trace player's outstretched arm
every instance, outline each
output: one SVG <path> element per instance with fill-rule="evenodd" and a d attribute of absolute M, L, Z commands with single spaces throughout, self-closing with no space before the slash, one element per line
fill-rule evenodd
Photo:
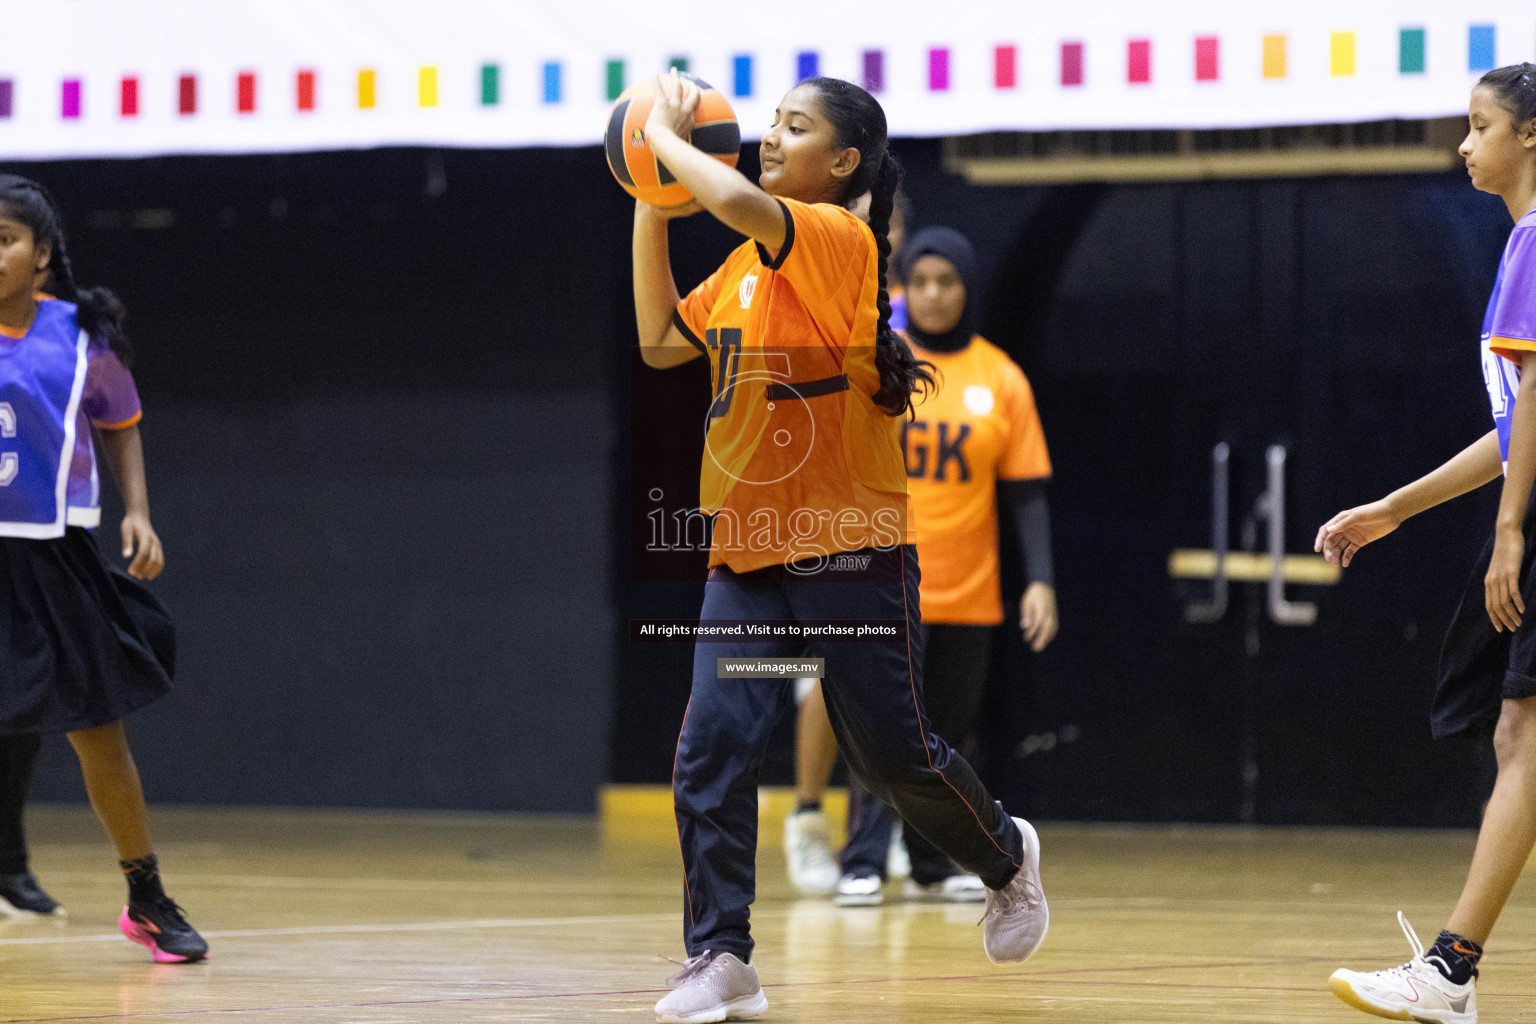
<path fill-rule="evenodd" d="M 1408 518 L 1485 484 L 1498 477 L 1502 467 L 1497 431 L 1490 431 L 1438 468 L 1380 500 L 1340 512 L 1320 528 L 1313 547 L 1333 565 L 1347 567 L 1361 547 L 1390 533 Z"/>
<path fill-rule="evenodd" d="M 696 85 L 679 77 L 675 71 L 658 77 L 653 106 L 644 129 L 648 146 L 679 182 L 685 186 L 700 205 L 727 226 L 777 252 L 785 241 L 786 230 L 783 210 L 778 201 L 734 169 L 695 148 L 688 141 L 700 94 Z"/>
<path fill-rule="evenodd" d="M 632 249 L 634 293 L 638 333 L 642 357 L 647 365 L 656 368 L 672 367 L 699 357 L 702 353 L 685 339 L 672 323 L 679 300 L 679 295 L 670 266 L 667 223 L 671 219 L 697 212 L 699 207 L 692 203 L 677 208 L 659 209 L 636 201 Z"/>
<path fill-rule="evenodd" d="M 140 579 L 154 579 L 164 568 L 164 557 L 162 545 L 150 522 L 145 469 L 141 437 L 137 424 L 123 429 L 102 429 L 98 431 L 105 459 L 117 483 L 124 503 L 125 513 L 121 528 L 123 543 L 123 557 L 132 559 L 128 569 L 129 574 Z"/>

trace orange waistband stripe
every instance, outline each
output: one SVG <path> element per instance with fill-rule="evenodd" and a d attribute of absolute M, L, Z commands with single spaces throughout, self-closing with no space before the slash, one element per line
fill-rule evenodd
<path fill-rule="evenodd" d="M 93 425 L 99 429 L 108 430 L 117 430 L 126 429 L 135 425 L 142 419 L 142 409 L 128 419 L 115 423 L 109 423 L 93 420 Z"/>

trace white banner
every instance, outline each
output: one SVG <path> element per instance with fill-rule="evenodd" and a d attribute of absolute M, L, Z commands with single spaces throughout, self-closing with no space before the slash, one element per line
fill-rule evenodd
<path fill-rule="evenodd" d="M 625 84 L 680 60 L 731 98 L 748 139 L 758 137 L 782 94 L 808 72 L 848 78 L 877 92 L 895 135 L 934 136 L 997 130 L 1239 127 L 1445 116 L 1464 113 L 1469 89 L 1484 69 L 1536 57 L 1536 6 L 1528 0 L 1294 0 L 1275 4 L 1208 0 L 1097 0 L 1075 4 L 986 0 L 782 0 L 770 6 L 685 0 L 431 0 L 0 0 L 0 159 L 260 152 L 406 145 L 494 147 L 597 144 L 612 96 Z"/>

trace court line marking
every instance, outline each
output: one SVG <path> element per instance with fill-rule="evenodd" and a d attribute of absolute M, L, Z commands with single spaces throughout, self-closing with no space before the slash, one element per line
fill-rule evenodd
<path fill-rule="evenodd" d="M 676 912 L 560 917 L 481 919 L 417 922 L 299 926 L 281 928 L 213 930 L 202 932 L 207 938 L 254 938 L 425 932 L 471 929 L 481 930 L 658 922 L 663 923 L 677 921 Z M 123 936 L 115 930 L 101 933 L 0 938 L 0 946 L 61 945 L 123 941 Z M 1269 957 L 1256 962 L 1246 961 L 1206 966 L 1254 966 L 1317 962 L 1319 958 L 1281 959 Z M 942 904 L 922 904 L 901 908 L 905 913 L 938 914 L 952 908 Z M 760 909 L 756 916 L 762 919 L 789 917 L 795 912 L 793 907 Z M 46 927 L 56 922 L 45 921 L 16 923 L 14 927 Z M 1519 955 L 1536 950 L 1499 950 L 1501 955 Z"/>
<path fill-rule="evenodd" d="M 519 894 L 536 890 L 547 889 L 547 885 L 491 878 L 480 880 L 447 881 L 427 879 L 350 878 L 331 878 L 323 876 L 252 876 L 198 875 L 178 872 L 175 877 L 178 884 L 188 887 L 229 888 L 308 889 L 312 890 L 351 889 L 362 891 L 416 891 L 481 893 L 489 891 Z M 49 871 L 46 878 L 71 883 L 94 883 L 112 877 L 99 871 Z"/>
<path fill-rule="evenodd" d="M 210 938 L 232 938 L 404 932 L 424 932 L 466 929 L 484 929 L 617 924 L 648 921 L 673 922 L 678 916 L 672 912 L 655 914 L 590 916 L 584 917 L 483 919 L 451 921 L 306 926 L 283 928 L 202 931 L 203 936 Z M 123 940 L 123 935 L 115 932 L 82 935 L 40 936 L 0 939 L 0 946 L 45 945 L 115 941 Z"/>
<path fill-rule="evenodd" d="M 426 879 L 383 879 L 371 877 L 277 876 L 238 876 L 177 873 L 176 879 L 188 887 L 328 890 L 462 892 L 475 895 L 491 892 L 519 894 L 546 888 L 537 884 L 496 879 L 449 881 Z M 1183 898 L 1163 896 L 1054 896 L 1051 901 L 1063 907 L 1086 908 L 1133 908 L 1194 907 L 1248 911 L 1263 907 L 1295 912 L 1306 909 L 1320 909 L 1391 913 L 1400 907 L 1427 908 L 1433 904 L 1349 902 L 1337 901 L 1301 892 L 1296 899 Z M 101 882 L 105 876 L 100 871 L 49 871 L 47 877 L 73 883 Z M 782 912 L 780 907 L 763 907 L 761 900 L 753 912 Z M 766 903 L 778 903 L 787 897 L 768 897 Z M 1305 897 L 1305 906 L 1297 901 Z"/>

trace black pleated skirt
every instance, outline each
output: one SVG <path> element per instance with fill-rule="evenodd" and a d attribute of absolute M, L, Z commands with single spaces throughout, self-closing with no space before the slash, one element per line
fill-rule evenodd
<path fill-rule="evenodd" d="M 1491 533 L 1464 587 L 1464 592 L 1441 649 L 1437 686 L 1431 712 L 1431 728 L 1434 738 L 1464 735 L 1479 739 L 1490 739 L 1501 714 L 1503 700 L 1536 697 L 1536 502 L 1531 503 L 1523 523 L 1525 550 L 1520 579 L 1521 596 L 1526 609 L 1520 627 L 1512 633 L 1496 631 L 1488 616 L 1484 581 L 1490 566 L 1497 536 Z"/>
<path fill-rule="evenodd" d="M 91 532 L 71 526 L 63 538 L 44 540 L 0 537 L 0 734 L 71 732 L 116 722 L 172 690 L 175 659 L 175 628 L 164 606 L 139 582 L 107 564 Z"/>

